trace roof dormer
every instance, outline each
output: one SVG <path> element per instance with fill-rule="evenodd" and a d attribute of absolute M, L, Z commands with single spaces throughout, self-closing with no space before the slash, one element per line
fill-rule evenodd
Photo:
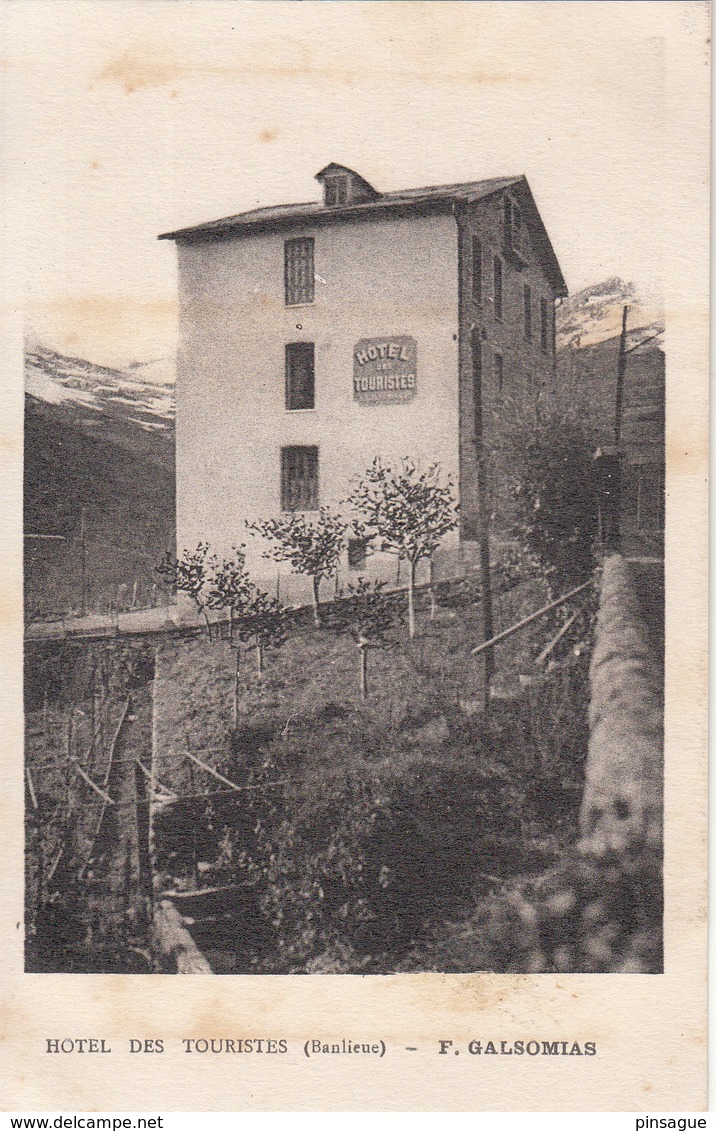
<path fill-rule="evenodd" d="M 354 171 L 344 166 L 332 162 L 316 174 L 316 178 L 322 185 L 324 192 L 324 206 L 329 207 L 339 207 L 378 198 L 380 195 L 367 181 Z"/>

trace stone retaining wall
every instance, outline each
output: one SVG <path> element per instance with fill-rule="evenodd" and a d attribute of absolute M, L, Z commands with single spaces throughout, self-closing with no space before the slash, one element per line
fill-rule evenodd
<path fill-rule="evenodd" d="M 663 621 L 663 590 L 657 564 L 650 571 L 614 554 L 605 561 L 591 668 L 590 735 L 581 818 L 582 849 L 598 856 L 642 845 L 660 853 L 662 843 L 663 775 L 663 661 L 660 644 Z"/>

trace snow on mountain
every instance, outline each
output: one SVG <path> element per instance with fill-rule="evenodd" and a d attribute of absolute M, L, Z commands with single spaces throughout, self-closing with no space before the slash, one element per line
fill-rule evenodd
<path fill-rule="evenodd" d="M 127 367 L 127 372 L 133 379 L 141 382 L 159 386 L 173 387 L 176 380 L 176 373 L 174 360 L 169 358 L 161 358 L 146 362 L 132 362 Z"/>
<path fill-rule="evenodd" d="M 583 349 L 619 336 L 621 331 L 623 309 L 626 304 L 629 308 L 627 319 L 629 347 L 654 334 L 662 334 L 664 329 L 664 317 L 658 301 L 644 297 L 633 283 L 625 282 L 617 277 L 610 277 L 602 282 L 586 288 L 568 297 L 557 309 L 557 339 L 559 349 Z"/>
<path fill-rule="evenodd" d="M 37 400 L 53 405 L 72 406 L 117 419 L 127 420 L 149 432 L 172 431 L 174 416 L 174 378 L 173 363 L 165 358 L 146 363 L 134 363 L 121 370 L 101 366 L 81 358 L 67 356 L 33 342 L 25 351 L 25 392 Z"/>

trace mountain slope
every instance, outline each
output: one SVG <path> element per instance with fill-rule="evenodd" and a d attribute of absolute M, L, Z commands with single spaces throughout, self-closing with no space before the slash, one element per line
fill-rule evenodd
<path fill-rule="evenodd" d="M 26 356 L 24 493 L 26 612 L 27 617 L 60 615 L 84 607 L 105 610 L 132 602 L 147 603 L 152 599 L 153 569 L 165 549 L 173 547 L 175 522 L 173 386 L 167 366 L 135 366 L 126 371 L 109 369 L 35 345 Z M 36 535 L 60 535 L 51 539 Z"/>
<path fill-rule="evenodd" d="M 644 302 L 634 285 L 612 277 L 597 286 L 587 288 L 567 299 L 557 313 L 559 394 L 563 402 L 577 408 L 591 426 L 602 449 L 608 451 L 617 442 L 616 421 L 617 380 L 623 310 L 627 307 L 627 350 L 622 391 L 622 422 L 617 444 L 622 454 L 621 543 L 624 552 L 652 555 L 663 553 L 665 458 L 665 387 L 664 320 L 657 305 Z"/>
<path fill-rule="evenodd" d="M 557 341 L 559 349 L 582 349 L 594 346 L 620 335 L 624 305 L 629 307 L 627 319 L 629 346 L 650 335 L 664 329 L 663 313 L 657 303 L 647 301 L 642 297 L 633 283 L 625 282 L 617 277 L 611 277 L 601 283 L 585 288 L 566 298 L 557 309 Z"/>

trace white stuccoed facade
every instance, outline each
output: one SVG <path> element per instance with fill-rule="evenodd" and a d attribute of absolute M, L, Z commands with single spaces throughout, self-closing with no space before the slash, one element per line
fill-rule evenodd
<path fill-rule="evenodd" d="M 277 566 L 260 557 L 260 541 L 245 532 L 244 521 L 277 515 L 281 508 L 281 448 L 292 445 L 316 445 L 319 453 L 319 503 L 337 507 L 350 491 L 352 482 L 378 455 L 386 463 L 408 456 L 424 465 L 439 461 L 444 474 L 458 480 L 458 349 L 457 226 L 451 216 L 374 219 L 290 231 L 290 237 L 315 237 L 315 302 L 287 307 L 284 292 L 284 232 L 271 232 L 179 246 L 181 342 L 177 386 L 177 543 L 180 550 L 207 540 L 218 553 L 228 552 L 234 543 L 246 541 L 253 574 L 275 580 Z M 415 396 L 408 403 L 360 403 L 354 393 L 354 354 L 362 339 L 398 339 L 407 336 L 416 340 Z M 315 409 L 287 410 L 285 402 L 285 344 L 297 341 L 315 342 Z"/>
<path fill-rule="evenodd" d="M 177 243 L 179 263 L 180 341 L 177 386 L 177 541 L 179 552 L 206 541 L 219 556 L 245 541 L 251 574 L 273 592 L 279 572 L 283 600 L 307 600 L 310 584 L 262 557 L 265 544 L 247 532 L 245 523 L 278 516 L 283 506 L 304 505 L 305 492 L 282 495 L 282 450 L 288 465 L 296 457 L 302 470 L 286 473 L 311 482 L 310 505 L 338 508 L 375 457 L 392 466 L 406 456 L 424 468 L 436 462 L 461 503 L 461 526 L 446 538 L 434 561 L 439 572 L 459 572 L 461 552 L 470 553 L 478 528 L 477 453 L 507 404 L 532 409 L 555 372 L 554 301 L 567 290 L 525 176 L 381 194 L 350 169 L 332 164 L 316 175 L 324 190 L 323 201 L 266 208 L 163 235 Z M 345 554 L 340 569 L 342 583 L 361 574 L 396 579 L 396 561 L 376 555 L 352 569 Z M 311 241 L 312 263 L 304 242 L 299 256 L 285 258 L 288 241 Z M 299 373 L 295 403 L 287 396 L 287 368 Z M 306 357 L 313 358 L 313 394 L 305 395 Z M 288 360 L 286 346 L 297 344 Z"/>

